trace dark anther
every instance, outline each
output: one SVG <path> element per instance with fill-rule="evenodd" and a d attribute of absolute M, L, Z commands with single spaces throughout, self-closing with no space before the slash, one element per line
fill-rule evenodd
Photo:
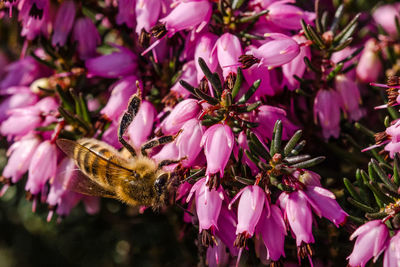
<path fill-rule="evenodd" d="M 234 246 L 238 247 L 239 248 L 244 248 L 246 245 L 247 240 L 248 236 L 247 232 L 243 232 L 238 235 L 237 236 L 234 242 Z"/>
<path fill-rule="evenodd" d="M 151 35 L 158 39 L 162 38 L 163 36 L 167 34 L 167 30 L 166 29 L 165 24 L 160 23 L 156 25 L 149 31 L 151 31 Z"/>
<path fill-rule="evenodd" d="M 204 93 L 208 94 L 209 90 L 209 86 L 208 81 L 205 77 L 200 81 L 199 88 L 199 90 L 203 92 Z"/>
<path fill-rule="evenodd" d="M 396 86 L 400 85 L 400 77 L 396 76 L 390 76 L 387 81 L 387 85 L 390 86 Z"/>
<path fill-rule="evenodd" d="M 379 132 L 374 135 L 374 136 L 376 144 L 380 144 L 385 140 L 389 137 L 388 136 L 386 132 Z"/>
<path fill-rule="evenodd" d="M 210 231 L 208 230 L 203 230 L 200 235 L 201 235 L 201 242 L 203 246 L 207 247 L 211 245 L 212 245 L 213 241 L 213 237 Z"/>
<path fill-rule="evenodd" d="M 231 91 L 233 90 L 234 85 L 236 81 L 236 77 L 237 77 L 235 73 L 230 72 L 226 78 L 224 86 L 225 86 L 225 88 Z"/>
<path fill-rule="evenodd" d="M 239 57 L 239 61 L 242 65 L 242 68 L 245 69 L 249 68 L 253 65 L 260 62 L 260 59 L 257 58 L 251 55 L 242 55 Z"/>
<path fill-rule="evenodd" d="M 29 12 L 29 15 L 34 18 L 37 19 L 42 19 L 43 15 L 43 9 L 39 9 L 36 4 L 37 3 L 34 3 L 31 8 Z"/>

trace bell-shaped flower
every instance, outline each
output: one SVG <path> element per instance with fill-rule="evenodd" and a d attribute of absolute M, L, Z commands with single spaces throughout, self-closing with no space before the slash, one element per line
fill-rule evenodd
<path fill-rule="evenodd" d="M 135 14 L 136 12 L 136 23 L 137 21 L 136 30 L 136 34 L 140 34 L 142 30 L 143 29 L 149 32 L 151 28 L 152 27 L 156 24 L 159 17 L 160 12 L 162 3 L 162 1 L 156 0 L 137 0 L 136 3 Z"/>
<path fill-rule="evenodd" d="M 159 20 L 160 22 L 165 24 L 165 27 L 168 32 L 168 36 L 171 36 L 177 32 L 183 30 L 191 29 L 197 27 L 198 31 L 207 24 L 211 17 L 212 11 L 212 4 L 207 0 L 201 0 L 199 1 L 180 1 L 178 5 L 165 17 Z"/>
<path fill-rule="evenodd" d="M 97 56 L 96 47 L 101 43 L 101 39 L 96 27 L 90 18 L 83 17 L 77 19 L 74 26 L 73 33 L 73 40 L 78 43 L 77 49 L 80 59 L 85 60 Z"/>
<path fill-rule="evenodd" d="M 25 188 L 25 190 L 30 192 L 32 195 L 36 195 L 42 191 L 47 181 L 54 179 L 56 174 L 57 166 L 57 149 L 56 145 L 48 140 L 46 140 L 39 145 L 35 151 L 29 166 L 28 179 Z"/>
<path fill-rule="evenodd" d="M 307 186 L 304 192 L 309 202 L 312 206 L 317 215 L 322 216 L 328 219 L 334 223 L 338 227 L 345 222 L 348 215 L 339 205 L 336 200 L 336 198 L 334 194 L 328 190 L 323 188 L 319 186 Z"/>
<path fill-rule="evenodd" d="M 58 46 L 64 46 L 67 40 L 69 34 L 72 29 L 75 17 L 76 11 L 76 7 L 73 0 L 69 0 L 63 2 L 58 9 L 54 25 L 54 31 L 52 39 L 52 46 L 60 45 Z"/>
<path fill-rule="evenodd" d="M 392 36 L 396 36 L 397 34 L 397 29 L 395 20 L 396 16 L 399 20 L 400 3 L 395 3 L 397 4 L 391 4 L 383 5 L 378 8 L 374 11 L 372 15 L 377 25 L 380 25 L 386 32 Z"/>
<path fill-rule="evenodd" d="M 218 244 L 214 244 L 213 246 L 209 246 L 207 249 L 206 258 L 206 264 L 210 267 L 227 266 L 229 262 L 229 255 L 226 250 L 227 249 L 225 245 L 220 240 L 216 239 Z"/>
<path fill-rule="evenodd" d="M 389 236 L 389 231 L 386 225 L 380 220 L 374 220 L 368 222 L 357 228 L 355 232 L 350 236 L 350 241 L 357 237 L 357 239 L 351 254 L 347 259 L 349 260 L 349 266 L 354 267 L 359 266 L 364 267 L 369 260 L 374 256 L 374 263 L 376 260 L 386 247 L 387 245 L 387 240 Z"/>
<path fill-rule="evenodd" d="M 20 90 L 19 92 L 8 97 L 3 100 L 0 104 L 0 122 L 4 121 L 10 115 L 9 112 L 10 110 L 18 108 L 22 108 L 28 106 L 35 105 L 38 100 L 38 96 L 30 91 L 27 87 L 23 90 Z"/>
<path fill-rule="evenodd" d="M 23 175 L 23 174 L 27 172 L 31 161 L 34 154 L 37 148 L 40 143 L 40 139 L 34 135 L 29 135 L 24 137 L 20 140 L 16 142 L 11 145 L 7 152 L 8 160 L 7 164 L 4 169 L 2 175 L 4 177 L 7 179 L 11 179 L 11 183 L 15 183 L 19 181 Z"/>
<path fill-rule="evenodd" d="M 298 43 L 292 38 L 286 35 L 278 33 L 272 33 L 267 36 L 273 39 L 273 40 L 267 42 L 258 48 L 253 50 L 252 51 L 252 55 L 259 60 L 259 65 L 264 65 L 271 68 L 281 66 L 291 61 L 299 55 L 300 51 L 300 47 Z"/>
<path fill-rule="evenodd" d="M 246 187 L 239 191 L 233 199 L 229 205 L 230 206 L 240 197 L 238 208 L 238 222 L 236 230 L 236 235 L 243 234 L 247 239 L 253 236 L 258 222 L 261 216 L 264 206 L 266 207 L 266 213 L 268 217 L 270 214 L 270 209 L 268 200 L 265 193 L 263 189 L 257 185 L 251 185 Z"/>
<path fill-rule="evenodd" d="M 219 64 L 223 71 L 223 77 L 227 77 L 229 73 L 237 73 L 238 59 L 243 53 L 240 42 L 239 38 L 234 35 L 230 33 L 226 33 L 219 37 L 215 45 L 217 50 L 217 55 Z"/>
<path fill-rule="evenodd" d="M 182 73 L 179 79 L 185 81 L 191 85 L 191 86 L 196 87 L 198 87 L 196 66 L 194 60 L 192 60 L 183 65 L 182 69 Z M 171 87 L 171 91 L 176 93 L 179 97 L 186 99 L 187 98 L 192 94 L 186 89 L 178 82 L 177 82 Z"/>
<path fill-rule="evenodd" d="M 303 242 L 307 244 L 310 243 L 314 243 L 314 238 L 312 232 L 312 225 L 313 217 L 311 208 L 304 193 L 301 191 L 295 191 L 291 193 L 282 193 L 279 197 L 279 204 L 285 215 L 289 223 L 291 229 L 296 238 L 296 242 L 297 246 L 301 246 Z"/>
<path fill-rule="evenodd" d="M 304 11 L 300 8 L 294 5 L 288 4 L 293 1 L 282 0 L 284 1 L 275 1 L 267 7 L 268 11 L 269 11 L 266 17 L 268 21 L 281 28 L 291 30 L 300 30 L 301 26 L 300 22 L 302 19 L 308 24 L 312 23 L 316 16 L 315 13 L 311 12 Z"/>
<path fill-rule="evenodd" d="M 339 94 L 341 98 L 342 106 L 346 114 L 348 114 L 350 120 L 356 121 L 360 119 L 364 114 L 363 110 L 361 109 L 359 105 L 361 101 L 361 97 L 360 94 L 359 89 L 355 81 L 343 74 L 340 74 L 335 76 L 335 88 Z"/>
<path fill-rule="evenodd" d="M 264 210 L 259 221 L 257 225 L 256 231 L 261 234 L 264 244 L 267 250 L 267 260 L 278 261 L 281 256 L 285 257 L 284 245 L 285 237 L 287 233 L 285 224 L 282 213 L 280 209 L 277 205 L 270 205 L 270 216 L 268 216 Z"/>
<path fill-rule="evenodd" d="M 111 91 L 111 95 L 106 105 L 99 113 L 106 115 L 110 120 L 118 120 L 122 114 L 127 108 L 128 102 L 132 95 L 136 93 L 137 89 L 136 85 L 137 77 L 135 76 L 129 76 L 120 80 L 115 83 L 110 87 Z"/>
<path fill-rule="evenodd" d="M 116 17 L 116 21 L 118 25 L 121 25 L 125 23 L 127 27 L 132 28 L 132 30 L 135 25 L 135 4 L 136 0 L 119 0 L 118 3 L 118 13 Z"/>
<path fill-rule="evenodd" d="M 198 39 L 195 50 L 194 55 L 195 64 L 197 72 L 197 82 L 200 83 L 204 76 L 204 74 L 198 62 L 198 59 L 201 58 L 205 61 L 207 65 L 211 72 L 213 72 L 217 69 L 218 65 L 218 59 L 217 55 L 216 50 L 213 49 L 218 38 L 215 34 L 209 33 L 205 33 Z"/>
<path fill-rule="evenodd" d="M 329 89 L 320 89 L 317 94 L 314 101 L 314 119 L 316 124 L 318 118 L 322 129 L 324 138 L 327 139 L 331 136 L 335 138 L 339 137 L 340 130 L 340 110 L 342 106 L 342 102 L 340 96 L 336 91 Z"/>
<path fill-rule="evenodd" d="M 138 112 L 132 122 L 129 126 L 127 130 L 128 135 L 132 145 L 136 148 L 140 148 L 140 146 L 146 142 L 151 133 L 153 126 L 154 121 L 156 114 L 156 110 L 150 102 L 146 101 L 142 101 L 141 105 Z"/>
<path fill-rule="evenodd" d="M 177 138 L 176 142 L 179 152 L 179 158 L 187 157 L 188 158 L 182 161 L 183 166 L 187 167 L 191 166 L 196 159 L 202 148 L 200 145 L 201 140 L 205 130 L 205 127 L 201 125 L 201 123 L 198 119 L 194 118 L 185 122 L 182 127 L 182 132 Z"/>
<path fill-rule="evenodd" d="M 198 100 L 192 99 L 186 99 L 177 104 L 171 112 L 166 119 L 164 119 L 160 126 L 161 126 L 162 132 L 167 135 L 176 133 L 182 128 L 183 124 L 189 120 L 198 116 L 201 110 L 201 106 Z"/>
<path fill-rule="evenodd" d="M 199 222 L 199 233 L 203 230 L 209 230 L 213 231 L 218 228 L 217 222 L 220 212 L 223 199 L 224 199 L 222 186 L 220 186 L 216 189 L 212 189 L 210 190 L 206 183 L 206 178 L 202 178 L 194 184 L 191 190 L 187 199 L 187 202 L 189 202 L 195 192 L 196 211 Z"/>
<path fill-rule="evenodd" d="M 221 124 L 215 124 L 206 130 L 203 136 L 201 141 L 201 145 L 204 146 L 204 151 L 206 156 L 207 162 L 207 167 L 206 174 L 208 175 L 216 173 L 219 171 L 221 177 L 223 177 L 225 167 L 230 157 L 232 150 L 233 150 L 234 138 L 231 128 L 227 125 Z"/>
<path fill-rule="evenodd" d="M 115 78 L 133 75 L 137 68 L 137 56 L 133 52 L 128 49 L 121 46 L 113 45 L 120 50 L 110 54 L 104 55 L 94 58 L 89 59 L 85 61 L 85 65 L 88 70 L 88 75 L 98 76 L 108 78 Z"/>
<path fill-rule="evenodd" d="M 400 231 L 398 231 L 395 235 L 390 238 L 390 241 L 385 251 L 383 262 L 383 266 L 385 267 L 398 266 L 400 262 Z"/>
<path fill-rule="evenodd" d="M 381 60 L 379 56 L 379 50 L 380 50 L 378 42 L 374 39 L 370 38 L 365 44 L 365 47 L 362 52 L 361 56 L 357 65 L 356 70 L 357 77 L 361 82 L 367 83 L 374 82 L 378 80 L 382 72 L 382 68 L 383 68 Z"/>
<path fill-rule="evenodd" d="M 21 2 L 19 6 L 20 10 L 18 18 L 22 23 L 21 37 L 22 36 L 26 37 L 29 40 L 34 40 L 40 33 L 47 37 L 49 32 L 50 16 L 50 0 L 26 0 Z"/>
<path fill-rule="evenodd" d="M 237 217 L 236 213 L 232 210 L 228 209 L 228 199 L 224 198 L 226 200 L 222 204 L 217 224 L 220 227 L 215 231 L 215 235 L 219 237 L 222 241 L 229 249 L 231 256 L 238 256 L 238 248 L 234 244 L 236 237 L 235 233 L 237 225 Z"/>

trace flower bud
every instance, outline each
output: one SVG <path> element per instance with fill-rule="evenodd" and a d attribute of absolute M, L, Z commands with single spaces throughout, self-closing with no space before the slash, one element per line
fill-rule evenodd
<path fill-rule="evenodd" d="M 363 82 L 368 83 L 377 81 L 382 72 L 382 63 L 379 57 L 378 52 L 378 43 L 373 39 L 371 39 L 366 42 L 365 47 L 362 53 L 358 64 L 357 65 L 356 70 L 357 78 Z"/>

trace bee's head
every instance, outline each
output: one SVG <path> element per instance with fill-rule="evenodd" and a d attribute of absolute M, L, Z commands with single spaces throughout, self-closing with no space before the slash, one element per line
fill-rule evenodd
<path fill-rule="evenodd" d="M 162 195 L 165 189 L 166 184 L 170 177 L 170 173 L 163 173 L 159 175 L 154 182 L 154 186 L 156 193 L 160 196 Z"/>

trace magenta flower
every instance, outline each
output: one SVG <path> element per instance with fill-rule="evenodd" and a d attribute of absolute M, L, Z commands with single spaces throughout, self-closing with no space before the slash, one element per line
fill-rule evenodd
<path fill-rule="evenodd" d="M 50 142 L 51 141 L 46 140 L 39 145 L 36 150 L 33 156 L 29 166 L 29 170 L 28 179 L 25 188 L 25 190 L 30 192 L 32 195 L 36 195 L 42 191 L 47 181 L 54 179 L 56 174 L 57 164 L 57 148 L 55 144 Z M 43 164 L 44 161 L 47 164 Z"/>
<path fill-rule="evenodd" d="M 342 106 L 342 102 L 340 97 L 336 91 L 329 89 L 320 89 L 318 92 L 314 101 L 314 119 L 316 124 L 318 118 L 323 131 L 323 135 L 326 140 L 331 136 L 335 138 L 339 138 L 340 128 L 339 124 L 340 122 L 340 109 Z"/>
<path fill-rule="evenodd" d="M 226 250 L 226 246 L 221 242 L 222 241 L 217 239 L 218 245 L 209 246 L 207 249 L 206 258 L 206 264 L 211 267 L 226 266 L 228 265 L 229 261 L 229 255 Z"/>
<path fill-rule="evenodd" d="M 182 69 L 182 73 L 179 80 L 183 80 L 195 87 L 198 87 L 196 66 L 194 60 L 192 60 L 183 65 Z M 190 92 L 186 89 L 178 82 L 177 82 L 171 87 L 171 91 L 177 93 L 178 97 L 181 97 L 185 99 L 189 97 L 190 96 Z"/>
<path fill-rule="evenodd" d="M 206 130 L 202 138 L 201 142 L 201 146 L 204 146 L 204 150 L 207 160 L 207 167 L 206 174 L 209 175 L 219 172 L 221 179 L 224 174 L 224 170 L 233 149 L 234 137 L 231 129 L 229 126 L 221 124 L 215 124 Z"/>
<path fill-rule="evenodd" d="M 136 23 L 137 21 L 136 29 L 136 33 L 140 34 L 140 33 L 143 29 L 149 32 L 151 28 L 152 27 L 156 24 L 160 13 L 162 2 L 163 1 L 157 0 L 137 0 L 136 3 Z"/>
<path fill-rule="evenodd" d="M 67 191 L 66 193 L 61 196 L 61 201 L 60 199 L 59 205 L 57 205 L 56 213 L 60 216 L 66 216 L 69 214 L 73 207 L 74 207 L 78 204 L 82 197 L 83 196 L 79 194 L 72 191 Z"/>
<path fill-rule="evenodd" d="M 238 222 L 236 230 L 236 235 L 242 235 L 246 238 L 251 238 L 254 234 L 255 228 L 261 216 L 264 206 L 266 206 L 266 213 L 268 217 L 270 214 L 270 209 L 268 200 L 264 191 L 257 185 L 251 185 L 244 188 L 240 190 L 232 200 L 229 205 L 230 207 L 240 196 L 240 200 L 238 206 Z"/>
<path fill-rule="evenodd" d="M 301 191 L 295 191 L 291 193 L 281 193 L 279 200 L 280 207 L 284 210 L 284 214 L 288 221 L 291 229 L 296 238 L 296 243 L 298 247 L 302 245 L 303 242 L 307 244 L 310 243 L 314 243 L 314 238 L 312 232 L 312 225 L 313 217 L 312 213 L 311 208 L 308 202 L 305 194 Z"/>
<path fill-rule="evenodd" d="M 398 266 L 400 261 L 400 231 L 397 231 L 397 232 L 394 236 L 390 238 L 390 241 L 385 251 L 385 252 L 383 260 L 383 266 L 385 267 Z"/>
<path fill-rule="evenodd" d="M 260 80 L 260 85 L 257 90 L 254 94 L 252 98 L 256 99 L 254 100 L 259 100 L 261 96 L 269 95 L 267 96 L 272 96 L 278 93 L 283 90 L 279 87 L 276 87 L 272 86 L 271 81 L 272 70 L 269 70 L 268 67 L 262 65 L 258 66 L 254 65 L 249 68 L 245 69 L 243 69 L 243 74 L 248 84 L 253 84 L 255 81 Z"/>
<path fill-rule="evenodd" d="M 399 20 L 400 18 L 399 14 L 400 8 L 400 3 L 395 3 L 397 4 L 388 5 L 390 4 L 381 6 L 374 11 L 372 15 L 374 20 L 378 25 L 382 26 L 385 31 L 392 36 L 396 36 L 397 35 L 397 31 L 395 21 L 396 16 Z"/>
<path fill-rule="evenodd" d="M 177 146 L 179 150 L 179 158 L 188 157 L 182 162 L 183 166 L 187 167 L 191 166 L 196 159 L 199 153 L 201 152 L 202 148 L 200 145 L 201 140 L 205 130 L 205 127 L 201 125 L 201 122 L 195 118 L 194 118 L 185 122 L 182 127 L 182 133 L 178 137 L 176 141 Z"/>
<path fill-rule="evenodd" d="M 67 191 L 65 188 L 65 186 L 74 174 L 76 170 L 75 164 L 74 161 L 68 158 L 64 158 L 59 164 L 57 167 L 57 172 L 55 177 L 52 182 L 46 202 L 51 206 L 55 206 L 60 203 L 61 198 L 63 194 Z"/>
<path fill-rule="evenodd" d="M 174 134 L 178 132 L 182 127 L 185 122 L 189 120 L 198 116 L 201 110 L 201 107 L 198 100 L 192 99 L 186 99 L 177 104 L 165 120 L 160 125 L 162 130 L 164 134 Z"/>
<path fill-rule="evenodd" d="M 132 145 L 136 148 L 140 148 L 140 146 L 146 142 L 152 130 L 154 121 L 156 114 L 156 110 L 150 102 L 146 101 L 142 101 L 140 108 L 137 114 L 132 122 L 129 126 L 127 130 L 128 135 Z"/>
<path fill-rule="evenodd" d="M 252 50 L 252 55 L 259 60 L 259 65 L 264 65 L 268 67 L 274 67 L 281 66 L 289 62 L 295 58 L 300 52 L 300 47 L 296 41 L 290 37 L 283 34 L 277 33 L 271 33 L 266 35 L 274 40 L 272 40 L 267 42 L 263 45 L 256 49 Z"/>
<path fill-rule="evenodd" d="M 341 75 L 336 75 L 335 80 L 335 87 L 341 98 L 341 102 L 345 113 L 348 114 L 350 120 L 358 121 L 364 114 L 363 110 L 359 106 L 361 99 L 360 93 L 357 85 L 352 79 L 343 74 L 339 74 Z"/>
<path fill-rule="evenodd" d="M 387 246 L 386 243 L 389 236 L 389 232 L 386 225 L 380 220 L 374 220 L 366 223 L 361 226 L 350 236 L 350 241 L 357 237 L 356 243 L 355 243 L 353 251 L 347 259 L 349 260 L 349 265 L 353 267 L 359 266 L 364 267 L 369 260 L 374 256 L 374 262 L 379 256 Z"/>
<path fill-rule="evenodd" d="M 22 22 L 23 27 L 21 31 L 21 36 L 25 36 L 28 40 L 32 40 L 36 38 L 39 34 L 43 34 L 44 36 L 48 36 L 49 22 L 49 9 L 50 5 L 49 0 L 26 0 L 21 2 L 19 15 L 18 19 Z"/>
<path fill-rule="evenodd" d="M 197 1 L 182 1 L 165 17 L 159 20 L 160 22 L 165 24 L 166 29 L 168 32 L 168 36 L 171 36 L 177 32 L 183 30 L 192 28 L 197 27 L 197 31 L 199 31 L 207 24 L 211 17 L 212 11 L 212 4 L 207 0 L 199 0 Z"/>
<path fill-rule="evenodd" d="M 32 158 L 35 153 L 36 149 L 40 143 L 40 139 L 34 135 L 29 135 L 24 137 L 20 140 L 16 142 L 11 145 L 7 152 L 8 160 L 7 164 L 4 169 L 2 175 L 4 177 L 11 180 L 12 183 L 15 183 L 19 181 L 23 174 L 27 172 Z"/>
<path fill-rule="evenodd" d="M 215 233 L 229 249 L 231 255 L 233 256 L 237 256 L 238 254 L 238 249 L 234 244 L 236 237 L 235 233 L 237 225 L 237 218 L 236 214 L 233 210 L 229 210 L 227 204 L 225 204 L 229 201 L 226 198 L 221 207 L 220 214 L 217 224 L 219 227 L 215 232 Z"/>
<path fill-rule="evenodd" d="M 322 216 L 328 219 L 334 223 L 338 227 L 346 221 L 348 214 L 344 211 L 342 209 L 337 202 L 334 194 L 328 190 L 323 188 L 319 186 L 308 186 L 304 192 L 309 202 L 314 209 L 318 216 Z"/>
<path fill-rule="evenodd" d="M 38 101 L 38 96 L 30 91 L 29 88 L 24 88 L 23 90 L 19 90 L 19 92 L 4 99 L 0 104 L 0 122 L 4 121 L 9 115 L 9 111 L 13 109 L 20 108 L 33 105 Z"/>
<path fill-rule="evenodd" d="M 84 17 L 77 19 L 73 30 L 73 40 L 78 43 L 77 50 L 80 58 L 84 60 L 96 56 L 96 48 L 100 43 L 100 36 L 98 32 L 96 27 L 90 18 Z"/>
<path fill-rule="evenodd" d="M 209 190 L 209 188 L 206 184 L 206 178 L 202 178 L 194 184 L 190 191 L 187 201 L 188 203 L 192 197 L 193 193 L 195 193 L 195 199 L 197 216 L 199 221 L 199 232 L 210 229 L 212 231 L 219 228 L 218 227 L 217 223 L 221 208 L 222 202 L 224 198 L 223 194 L 223 190 L 221 186 L 218 187 L 218 189 L 214 189 Z"/>
<path fill-rule="evenodd" d="M 278 261 L 281 256 L 285 257 L 284 245 L 285 237 L 287 233 L 285 224 L 282 213 L 278 206 L 274 205 L 270 205 L 270 216 L 268 216 L 264 210 L 259 221 L 257 225 L 256 231 L 261 234 L 265 246 L 267 250 L 267 260 Z"/>
<path fill-rule="evenodd" d="M 223 71 L 223 77 L 227 77 L 229 73 L 237 73 L 238 59 L 243 53 L 240 42 L 239 38 L 234 35 L 229 33 L 226 33 L 220 36 L 215 45 L 217 50 L 217 55 L 219 64 Z"/>
<path fill-rule="evenodd" d="M 302 18 L 307 24 L 311 24 L 315 17 L 315 13 L 311 12 L 304 11 L 298 7 L 287 3 L 293 3 L 296 1 L 288 1 L 284 0 L 282 1 L 273 1 L 273 3 L 268 5 L 267 8 L 268 9 L 267 20 L 279 27 L 290 30 L 298 30 L 302 28 L 300 22 Z"/>
<path fill-rule="evenodd" d="M 115 83 L 110 87 L 111 91 L 111 95 L 106 105 L 99 113 L 106 115 L 110 120 L 118 120 L 121 115 L 125 111 L 131 96 L 136 93 L 137 89 L 136 86 L 137 76 L 129 76 L 120 80 Z"/>
<path fill-rule="evenodd" d="M 194 55 L 195 64 L 197 72 L 197 82 L 200 83 L 204 76 L 204 74 L 198 62 L 198 60 L 200 57 L 205 60 L 206 63 L 210 70 L 213 72 L 217 69 L 218 65 L 218 59 L 217 55 L 216 50 L 213 50 L 213 49 L 218 38 L 217 36 L 211 33 L 205 33 L 198 39 L 195 50 Z"/>
<path fill-rule="evenodd" d="M 118 3 L 118 13 L 116 17 L 116 21 L 118 25 L 124 24 L 125 23 L 128 27 L 133 29 L 135 25 L 135 0 L 119 0 Z"/>
<path fill-rule="evenodd" d="M 152 157 L 155 161 L 159 163 L 160 162 L 163 160 L 171 160 L 178 159 L 179 157 L 179 150 L 176 144 L 176 139 L 174 142 L 164 145 L 160 151 Z M 175 167 L 170 165 L 166 167 L 170 167 L 173 168 Z"/>
<path fill-rule="evenodd" d="M 54 31 L 52 39 L 52 45 L 54 46 L 58 45 L 60 46 L 64 46 L 66 42 L 68 36 L 73 26 L 74 21 L 76 12 L 76 8 L 73 0 L 69 0 L 63 2 L 57 12 L 57 14 L 54 25 Z"/>
<path fill-rule="evenodd" d="M 277 120 L 282 120 L 283 129 L 282 138 L 286 140 L 299 128 L 289 121 L 286 116 L 286 112 L 282 109 L 273 106 L 263 105 L 259 107 L 258 112 L 256 116 L 255 122 L 259 123 L 259 126 L 255 130 L 259 135 L 270 140 L 271 140 L 273 131 L 274 125 Z"/>
<path fill-rule="evenodd" d="M 249 150 L 247 137 L 245 132 L 243 131 L 241 132 L 240 132 L 238 137 L 237 140 L 234 145 L 233 152 L 236 159 L 238 160 L 239 153 L 239 149 L 240 149 L 244 150 L 242 151 Z M 243 162 L 251 169 L 252 175 L 256 175 L 258 173 L 259 169 L 254 162 L 253 162 L 248 158 L 246 154 L 243 154 L 242 159 Z M 262 138 L 258 138 L 261 140 L 262 140 Z"/>
<path fill-rule="evenodd" d="M 128 49 L 117 45 L 113 45 L 120 50 L 107 55 L 104 55 L 94 58 L 89 59 L 85 61 L 85 65 L 88 70 L 88 75 L 98 76 L 108 78 L 115 78 L 133 75 L 137 68 L 137 62 L 136 64 L 137 56 L 133 52 Z"/>
<path fill-rule="evenodd" d="M 114 147 L 118 149 L 120 149 L 122 146 L 118 139 L 118 128 L 119 124 L 117 121 L 113 121 L 107 129 L 102 136 L 102 140 Z"/>
<path fill-rule="evenodd" d="M 371 38 L 366 42 L 365 47 L 362 53 L 358 64 L 357 65 L 356 70 L 357 78 L 361 81 L 367 83 L 373 82 L 377 81 L 380 76 L 382 72 L 382 67 L 383 69 L 382 63 L 379 57 L 379 47 L 377 41 Z"/>

